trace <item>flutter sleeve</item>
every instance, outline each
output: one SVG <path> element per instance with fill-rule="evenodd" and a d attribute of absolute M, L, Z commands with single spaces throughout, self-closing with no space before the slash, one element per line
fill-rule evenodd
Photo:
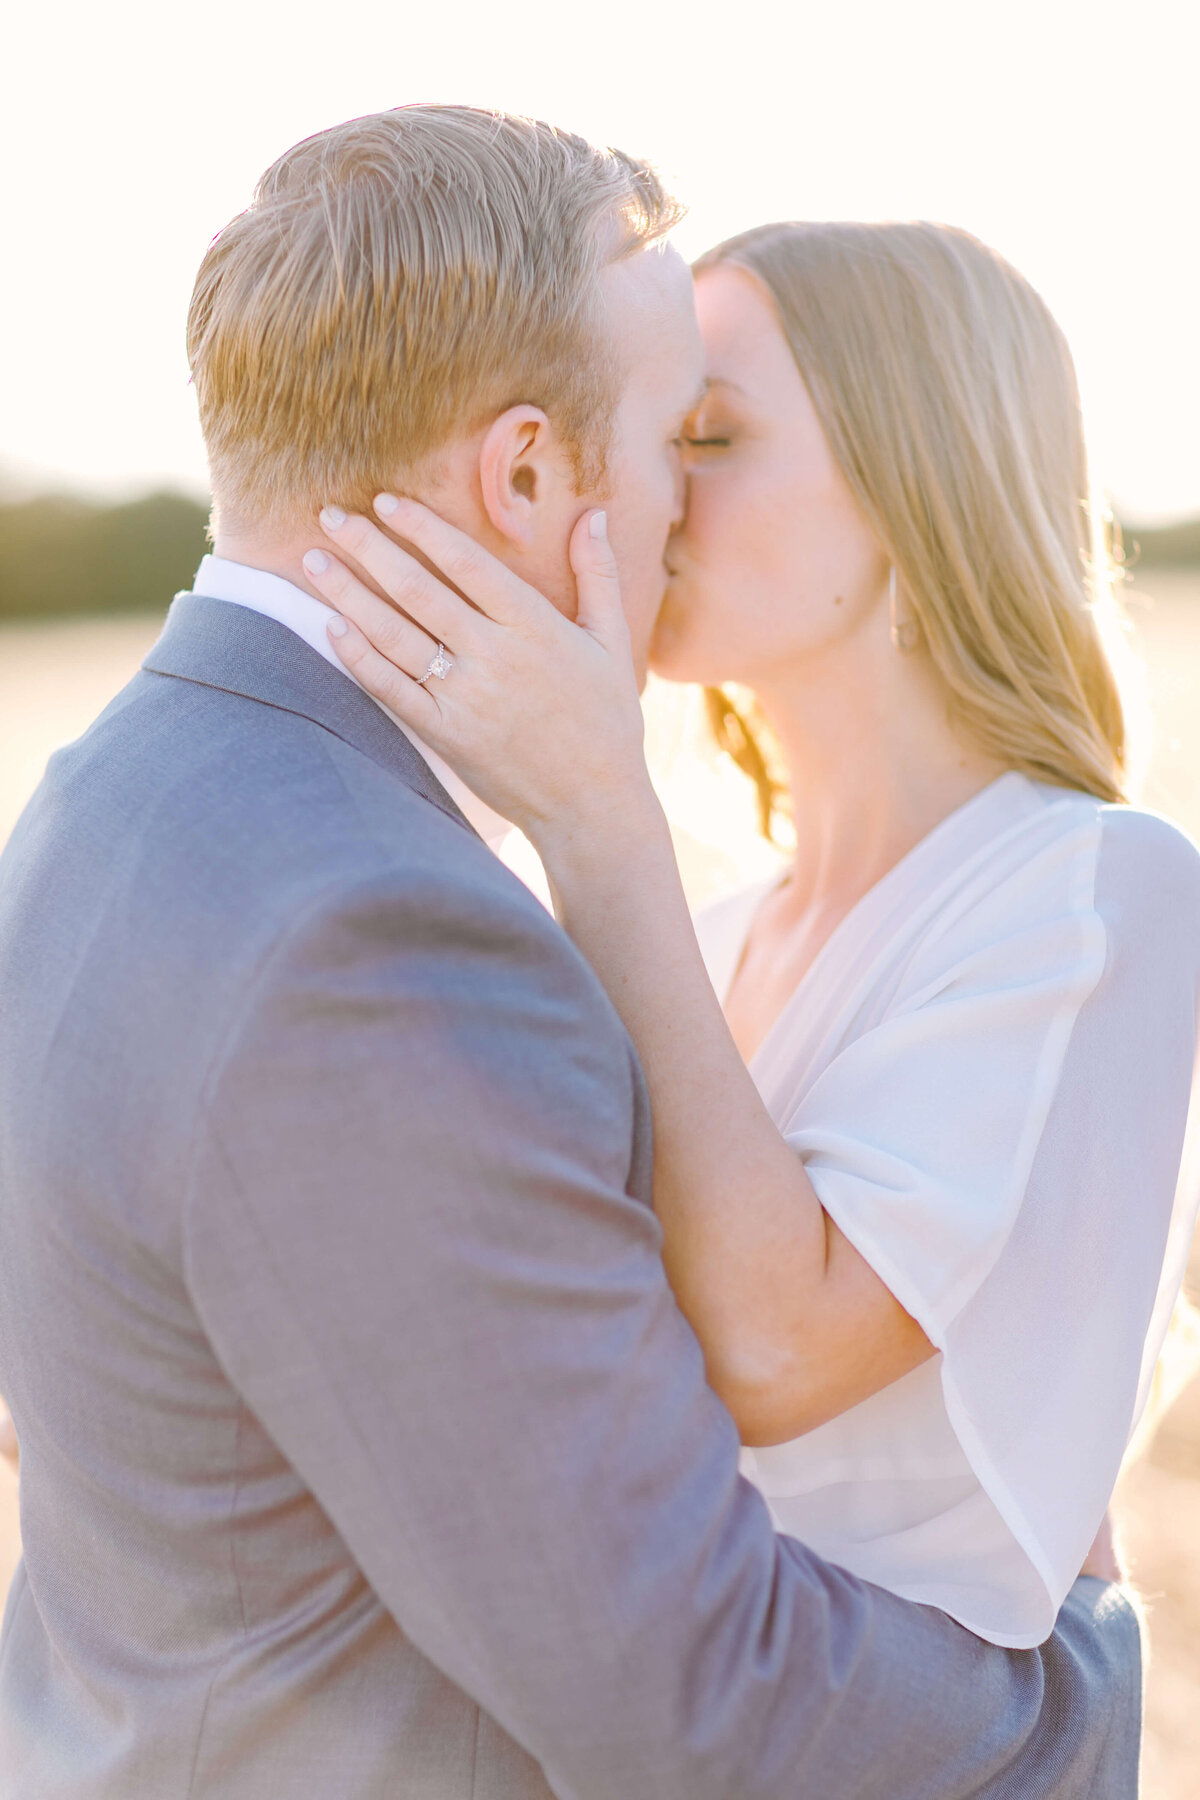
<path fill-rule="evenodd" d="M 851 1036 L 788 1109 L 784 1125 L 826 1210 L 941 1350 L 944 1400 L 954 1431 L 981 1484 L 1042 1578 L 1056 1610 L 1075 1577 L 1105 1509 L 1149 1384 L 1183 1272 L 1198 1205 L 1194 1093 L 1200 975 L 1200 855 L 1180 833 L 1151 815 L 1097 805 L 978 882 L 970 902 L 933 923 L 908 956 L 882 1015 Z"/>

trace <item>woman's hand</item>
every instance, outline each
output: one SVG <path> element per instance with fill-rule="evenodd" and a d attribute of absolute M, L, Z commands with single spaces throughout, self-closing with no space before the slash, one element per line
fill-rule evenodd
<path fill-rule="evenodd" d="M 0 1458 L 9 1464 L 14 1473 L 19 1469 L 19 1447 L 13 1422 L 2 1400 L 0 1400 Z"/>
<path fill-rule="evenodd" d="M 589 512 L 578 520 L 569 545 L 578 591 L 578 619 L 574 623 L 479 545 L 418 502 L 383 494 L 374 505 L 389 529 L 419 551 L 433 571 L 367 519 L 327 508 L 320 520 L 331 544 L 352 559 L 393 603 L 382 600 L 324 548 L 303 558 L 309 582 L 336 612 L 328 631 L 337 656 L 357 680 L 450 765 L 482 799 L 522 828 L 540 850 L 624 830 L 657 807 L 643 757 L 643 716 L 604 512 Z M 441 645 L 450 662 L 443 674 L 433 662 Z"/>
<path fill-rule="evenodd" d="M 1111 1583 L 1120 1583 L 1127 1580 L 1122 1557 L 1115 1538 L 1112 1511 L 1105 1518 L 1080 1572 L 1081 1576 L 1089 1576 Z"/>

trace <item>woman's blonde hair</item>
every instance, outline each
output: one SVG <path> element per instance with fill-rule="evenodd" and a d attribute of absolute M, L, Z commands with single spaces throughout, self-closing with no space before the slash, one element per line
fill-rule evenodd
<path fill-rule="evenodd" d="M 1042 299 L 1008 263 L 963 230 L 921 223 L 774 223 L 731 238 L 698 260 L 696 272 L 729 263 L 759 279 L 769 293 L 836 460 L 895 570 L 903 604 L 944 683 L 954 720 L 982 751 L 1040 781 L 1083 790 L 1113 802 L 1128 797 L 1126 721 L 1113 663 L 1119 634 L 1106 515 L 1091 496 L 1077 382 L 1067 342 Z M 747 705 L 722 690 L 709 691 L 709 714 L 720 742 L 756 782 L 766 831 L 783 795 Z"/>

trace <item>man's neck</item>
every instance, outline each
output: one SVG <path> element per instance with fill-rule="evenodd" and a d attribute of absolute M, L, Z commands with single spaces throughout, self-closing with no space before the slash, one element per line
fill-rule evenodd
<path fill-rule="evenodd" d="M 274 537 L 267 534 L 220 528 L 214 533 L 212 554 L 219 558 L 277 576 L 324 604 L 322 597 L 307 579 L 302 560 L 306 551 L 316 547 L 322 535 L 318 527 L 314 526 L 311 537 Z"/>

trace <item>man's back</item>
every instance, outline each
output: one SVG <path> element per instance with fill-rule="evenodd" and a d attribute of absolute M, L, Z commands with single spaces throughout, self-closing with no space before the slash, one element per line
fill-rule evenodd
<path fill-rule="evenodd" d="M 372 887 L 380 897 L 431 861 L 452 869 L 483 910 L 522 908 L 514 881 L 465 826 L 312 721 L 214 688 L 143 673 L 81 743 L 60 754 L 9 850 L 0 882 L 0 1088 L 0 1335 L 5 1385 L 21 1415 L 25 1553 L 7 1620 L 0 1723 L 0 1793 L 110 1795 L 267 1791 L 252 1775 L 258 1755 L 329 1793 L 393 1794 L 402 1768 L 406 1794 L 468 1794 L 480 1725 L 476 1708 L 404 1640 L 316 1499 L 226 1378 L 189 1295 L 186 1205 L 206 1084 L 261 972 L 301 921 Z M 514 1794 L 544 1791 L 529 1759 L 507 1743 Z"/>
<path fill-rule="evenodd" d="M 171 1795 L 562 1796 L 709 1800 L 793 1795 L 1129 1794 L 1128 1754 L 1105 1758 L 1105 1736 L 1135 1701 L 1130 1619 L 1077 1617 L 1044 1655 L 995 1652 L 931 1613 L 878 1594 L 772 1536 L 760 1500 L 736 1480 L 732 1426 L 704 1385 L 698 1351 L 665 1290 L 648 1196 L 649 1126 L 629 1044 L 600 989 L 550 919 L 464 826 L 409 746 L 367 700 L 278 625 L 196 598 L 184 601 L 149 667 L 78 746 L 60 754 L 0 865 L 0 1373 L 21 1432 L 25 1559 L 11 1595 L 0 1662 L 0 1796 L 149 1800 Z"/>

